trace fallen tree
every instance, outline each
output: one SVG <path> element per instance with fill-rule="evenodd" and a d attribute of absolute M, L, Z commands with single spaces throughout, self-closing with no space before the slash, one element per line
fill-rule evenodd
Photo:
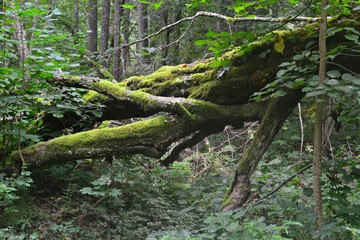
<path fill-rule="evenodd" d="M 290 61 L 294 55 L 304 50 L 307 43 L 317 37 L 318 24 L 310 24 L 302 28 L 291 31 L 279 31 L 264 36 L 258 41 L 238 47 L 223 55 L 222 60 L 228 64 L 224 66 L 214 66 L 210 60 L 189 64 L 162 67 L 151 75 L 131 77 L 120 83 L 115 83 L 109 80 L 90 77 L 68 76 L 58 75 L 49 80 L 52 84 L 84 88 L 90 90 L 84 97 L 89 101 L 100 101 L 106 105 L 104 116 L 112 120 L 120 120 L 131 117 L 149 117 L 133 123 L 113 128 L 103 128 L 67 135 L 34 145 L 13 153 L 10 157 L 9 162 L 18 166 L 25 163 L 31 168 L 88 158 L 108 157 L 135 154 L 141 154 L 158 159 L 166 154 L 163 163 L 169 164 L 175 161 L 177 154 L 182 150 L 197 143 L 210 134 L 222 131 L 227 124 L 240 129 L 245 121 L 260 121 L 255 137 L 243 156 L 235 170 L 234 177 L 223 205 L 224 210 L 236 208 L 243 205 L 250 195 L 250 178 L 261 158 L 284 122 L 297 104 L 304 96 L 302 89 L 303 85 L 292 89 L 286 88 L 287 95 L 279 97 L 268 97 L 258 101 L 250 101 L 251 96 L 276 79 L 279 64 Z M 353 20 L 333 19 L 329 26 L 350 26 L 359 30 L 359 14 L 353 16 Z M 336 45 L 347 41 L 341 31 L 329 39 L 330 45 Z M 347 58 L 341 58 L 342 68 L 352 69 L 360 63 Z M 273 47 L 280 43 L 284 48 L 282 52 Z M 173 143 L 178 144 L 170 149 Z"/>

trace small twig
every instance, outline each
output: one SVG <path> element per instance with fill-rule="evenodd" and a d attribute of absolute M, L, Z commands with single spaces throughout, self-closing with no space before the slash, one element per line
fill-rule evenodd
<path fill-rule="evenodd" d="M 276 27 L 272 29 L 271 28 L 269 32 L 272 32 L 283 27 L 284 26 L 289 22 L 294 21 L 296 21 L 297 17 L 298 19 L 299 17 L 306 9 L 310 8 L 311 4 L 312 4 L 312 0 L 310 0 L 306 6 L 298 13 L 293 17 L 291 18 L 287 21 L 279 26 Z M 317 18 L 314 22 L 319 20 L 319 18 Z"/>
<path fill-rule="evenodd" d="M 353 156 L 354 155 L 351 149 L 351 148 L 348 137 L 346 139 L 348 150 L 351 156 Z"/>
<path fill-rule="evenodd" d="M 167 166 L 174 162 L 180 153 L 182 151 L 187 148 L 192 146 L 199 142 L 209 135 L 215 131 L 207 130 L 201 130 L 193 135 L 191 138 L 185 140 L 174 147 L 169 154 L 161 163 L 162 164 L 166 166 Z"/>
<path fill-rule="evenodd" d="M 303 150 L 304 140 L 304 127 L 303 123 L 302 114 L 301 104 L 299 103 L 298 103 L 299 119 L 301 130 L 301 138 L 300 153 L 300 159 L 302 159 Z"/>
<path fill-rule="evenodd" d="M 340 53 L 340 55 L 342 55 L 352 57 L 360 57 L 360 55 L 358 54 L 354 54 L 344 53 Z"/>
<path fill-rule="evenodd" d="M 309 164 L 294 174 L 289 177 L 277 187 L 269 193 L 263 197 L 259 199 L 255 202 L 252 204 L 255 205 L 259 203 L 265 199 L 272 195 L 279 190 L 286 184 L 295 177 L 300 174 L 304 172 L 310 168 L 311 168 L 312 164 L 313 163 Z"/>
<path fill-rule="evenodd" d="M 184 18 L 177 21 L 162 28 L 156 32 L 145 37 L 129 43 L 128 44 L 124 44 L 123 47 L 126 47 L 142 42 L 151 38 L 158 35 L 166 30 L 186 21 L 192 21 L 197 18 L 200 17 L 207 17 L 218 18 L 232 23 L 239 22 L 247 22 L 245 21 L 252 22 L 288 22 L 293 21 L 310 22 L 314 22 L 319 20 L 319 18 L 303 17 L 298 16 L 296 17 L 283 17 L 279 18 L 265 17 L 255 17 L 251 18 L 245 17 L 229 17 L 221 14 L 209 12 L 199 11 L 201 12 L 198 12 L 194 15 L 190 17 Z"/>
<path fill-rule="evenodd" d="M 339 64 L 332 62 L 327 61 L 326 63 L 329 64 L 334 65 L 341 68 L 346 71 L 354 75 L 359 76 L 359 74 L 354 72 L 347 68 Z"/>
<path fill-rule="evenodd" d="M 195 20 L 196 19 L 193 19 L 188 26 L 184 33 L 176 40 L 172 42 L 167 45 L 161 47 L 161 49 L 167 48 L 168 47 L 174 44 L 175 44 L 179 43 L 182 38 L 184 38 L 184 37 L 188 32 L 190 29 L 190 28 Z"/>
<path fill-rule="evenodd" d="M 84 58 L 90 62 L 97 70 L 98 71 L 107 79 L 110 80 L 114 80 L 114 76 L 100 64 L 93 60 L 89 57 L 87 55 L 83 55 L 83 59 Z"/>
<path fill-rule="evenodd" d="M 137 61 L 140 67 L 142 72 L 145 72 L 146 70 L 144 66 L 143 65 L 142 61 L 141 61 L 139 56 L 136 54 L 132 48 L 128 48 L 136 59 L 137 59 Z M 133 72 L 134 74 L 134 71 Z"/>

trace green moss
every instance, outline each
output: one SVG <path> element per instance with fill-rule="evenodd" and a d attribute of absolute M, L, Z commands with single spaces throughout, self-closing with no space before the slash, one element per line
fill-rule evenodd
<path fill-rule="evenodd" d="M 215 71 L 211 71 L 211 72 L 200 73 L 196 73 L 192 74 L 189 78 L 189 81 L 193 81 L 198 83 L 205 82 L 211 80 L 212 80 L 212 75 L 213 77 L 212 73 Z"/>
<path fill-rule="evenodd" d="M 211 81 L 207 82 L 202 84 L 202 85 L 195 87 L 193 87 L 190 91 L 191 93 L 189 97 L 192 98 L 197 99 L 201 99 L 205 97 L 209 94 L 210 91 L 214 91 L 214 90 L 217 84 L 218 85 L 217 81 Z"/>
<path fill-rule="evenodd" d="M 116 97 L 120 98 L 126 96 L 126 89 L 121 87 L 117 84 L 109 81 L 103 80 L 104 81 L 90 83 L 95 87 L 101 89 L 101 90 L 110 94 Z"/>
<path fill-rule="evenodd" d="M 81 79 L 81 77 L 79 76 L 69 76 L 68 82 L 71 84 L 74 84 L 75 85 L 79 83 Z"/>
<path fill-rule="evenodd" d="M 226 17 L 226 22 L 230 24 L 233 24 L 237 22 L 239 20 L 236 18 L 230 17 Z"/>
<path fill-rule="evenodd" d="M 211 69 L 209 60 L 205 62 L 196 62 L 189 64 L 183 64 L 179 66 L 178 72 L 181 74 L 185 74 L 200 73 L 204 72 L 210 69 Z"/>
<path fill-rule="evenodd" d="M 100 64 L 95 61 L 88 58 L 87 59 L 89 62 L 90 60 L 90 63 L 94 65 L 97 70 L 107 79 L 111 81 L 112 80 L 114 80 L 114 76 L 108 71 Z"/>
<path fill-rule="evenodd" d="M 126 88 L 127 86 L 127 82 L 125 81 L 121 81 L 123 82 L 119 82 L 116 84 L 120 87 L 122 87 Z"/>
<path fill-rule="evenodd" d="M 225 207 L 233 204 L 232 198 L 230 197 L 230 193 L 232 192 L 227 193 L 225 194 L 226 196 L 221 206 L 221 209 L 225 208 Z"/>
<path fill-rule="evenodd" d="M 107 121 L 104 121 L 100 124 L 99 129 L 107 128 L 110 124 L 112 122 L 109 120 L 105 120 Z"/>
<path fill-rule="evenodd" d="M 127 84 L 127 86 L 134 90 L 151 87 L 152 85 L 153 87 L 155 83 L 158 83 L 165 82 L 170 80 L 176 76 L 180 66 L 163 66 L 152 74 L 145 76 L 141 76 L 131 77 L 126 80 Z"/>
<path fill-rule="evenodd" d="M 109 100 L 107 99 L 109 98 L 104 95 L 92 90 L 90 90 L 87 92 L 82 96 L 85 101 L 88 102 L 101 102 Z"/>
<path fill-rule="evenodd" d="M 115 128 L 94 129 L 90 131 L 82 132 L 70 135 L 59 137 L 46 142 L 41 142 L 26 148 L 22 150 L 22 155 L 25 159 L 29 159 L 31 165 L 39 165 L 44 164 L 47 162 L 54 164 L 51 159 L 57 159 L 59 154 L 63 157 L 60 161 L 66 161 L 66 155 L 70 159 L 76 158 L 76 156 L 80 156 L 85 157 L 89 154 L 93 154 L 91 151 L 108 146 L 108 142 L 118 142 L 121 144 L 123 140 L 130 144 L 133 139 L 139 140 L 137 139 L 145 138 L 150 136 L 159 139 L 163 139 L 167 137 L 162 135 L 164 126 L 171 125 L 173 124 L 169 116 L 162 116 L 142 121 Z M 10 156 L 11 165 L 15 163 L 20 163 L 20 157 L 17 151 Z"/>

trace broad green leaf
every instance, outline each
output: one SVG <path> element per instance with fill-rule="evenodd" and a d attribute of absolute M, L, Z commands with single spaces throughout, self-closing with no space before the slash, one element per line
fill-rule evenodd
<path fill-rule="evenodd" d="M 356 42 L 358 42 L 359 36 L 354 34 L 346 34 L 345 37 L 346 39 Z"/>
<path fill-rule="evenodd" d="M 276 165 L 281 163 L 282 162 L 281 159 L 277 158 L 275 159 L 274 159 L 268 163 L 266 164 L 269 165 Z"/>
<path fill-rule="evenodd" d="M 266 56 L 270 51 L 270 49 L 268 49 L 264 51 L 259 54 L 259 57 L 264 59 Z"/>
<path fill-rule="evenodd" d="M 226 230 L 230 232 L 232 232 L 238 230 L 239 228 L 240 227 L 238 222 L 232 222 L 230 225 L 226 226 Z"/>
<path fill-rule="evenodd" d="M 336 34 L 334 33 L 340 32 L 344 30 L 342 27 L 332 27 L 327 30 L 327 35 L 331 36 L 334 35 Z"/>
<path fill-rule="evenodd" d="M 295 61 L 299 61 L 303 59 L 304 57 L 304 55 L 302 54 L 298 54 L 294 56 L 293 57 L 294 62 Z"/>
<path fill-rule="evenodd" d="M 114 189 L 111 189 L 110 193 L 109 191 L 109 196 L 116 197 L 120 196 L 122 193 L 120 189 L 112 188 Z"/>
<path fill-rule="evenodd" d="M 349 32 L 351 32 L 357 35 L 360 35 L 360 32 L 355 29 L 356 28 L 350 27 L 345 27 L 344 29 L 348 31 Z"/>
<path fill-rule="evenodd" d="M 287 72 L 287 70 L 282 69 L 278 71 L 276 75 L 279 79 L 281 77 L 284 76 Z"/>
<path fill-rule="evenodd" d="M 340 71 L 336 70 L 331 70 L 327 72 L 327 76 L 331 78 L 339 78 L 341 75 Z"/>
<path fill-rule="evenodd" d="M 318 42 L 316 41 L 312 40 L 310 41 L 306 44 L 305 49 L 308 49 L 316 43 Z"/>
<path fill-rule="evenodd" d="M 93 194 L 93 189 L 90 187 L 85 187 L 81 189 L 80 190 L 80 191 L 82 194 L 86 194 L 91 195 Z"/>
<path fill-rule="evenodd" d="M 64 116 L 62 112 L 55 112 L 51 114 L 56 118 L 62 118 Z"/>
<path fill-rule="evenodd" d="M 121 6 L 125 9 L 130 9 L 130 10 L 135 8 L 136 7 L 132 4 L 124 4 Z"/>
<path fill-rule="evenodd" d="M 57 15 L 62 15 L 62 12 L 57 8 L 55 8 L 52 12 L 52 14 Z"/>
<path fill-rule="evenodd" d="M 337 85 L 339 85 L 340 82 L 338 80 L 334 79 L 331 79 L 327 81 L 324 83 L 332 86 Z"/>
<path fill-rule="evenodd" d="M 352 81 L 354 78 L 355 77 L 351 74 L 349 73 L 345 73 L 342 75 L 342 79 L 346 81 Z"/>
<path fill-rule="evenodd" d="M 285 96 L 287 93 L 287 92 L 283 90 L 280 90 L 276 91 L 273 95 L 277 97 Z"/>
<path fill-rule="evenodd" d="M 196 40 L 195 43 L 195 45 L 199 46 L 208 44 L 212 41 L 208 40 Z"/>
<path fill-rule="evenodd" d="M 290 65 L 294 64 L 294 62 L 289 63 L 291 62 L 284 62 L 280 64 L 279 67 L 286 67 Z"/>
<path fill-rule="evenodd" d="M 275 51 L 281 53 L 282 55 L 285 47 L 284 43 L 284 39 L 281 37 L 279 37 L 278 40 L 274 45 L 274 47 Z"/>
<path fill-rule="evenodd" d="M 159 9 L 164 2 L 156 2 L 158 3 L 153 3 L 152 5 L 157 11 Z"/>
<path fill-rule="evenodd" d="M 348 85 L 344 85 L 346 86 L 336 86 L 335 89 L 340 91 L 346 94 L 350 94 L 349 95 L 353 93 L 353 87 Z"/>

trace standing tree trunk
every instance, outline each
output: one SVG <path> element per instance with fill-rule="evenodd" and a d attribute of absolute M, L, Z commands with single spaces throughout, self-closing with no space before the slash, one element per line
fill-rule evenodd
<path fill-rule="evenodd" d="M 74 4 L 73 8 L 74 7 L 73 11 L 74 17 L 74 35 L 76 35 L 78 33 L 79 29 L 79 0 L 74 0 Z"/>
<path fill-rule="evenodd" d="M 3 27 L 5 28 L 6 27 L 5 24 L 6 16 L 5 18 L 6 7 L 3 0 L 0 0 L 0 17 L 1 23 L 4 23 Z M 1 54 L 0 56 L 1 56 L 0 67 L 5 67 L 6 65 L 6 60 Z M 5 43 L 2 41 L 0 41 L 0 51 L 4 51 L 5 49 Z M 6 36 L 6 32 L 4 35 Z"/>
<path fill-rule="evenodd" d="M 313 189 L 314 193 L 314 209 L 316 216 L 317 228 L 320 229 L 324 222 L 323 215 L 322 207 L 321 186 L 321 169 L 322 147 L 322 138 L 323 122 L 324 102 L 318 102 L 316 108 L 316 116 L 314 130 L 314 137 L 313 141 L 314 155 L 313 163 L 314 167 L 313 177 L 314 185 Z M 326 77 L 326 56 L 327 52 L 326 45 L 327 17 L 326 12 L 327 0 L 322 0 L 320 25 L 319 42 L 320 57 L 319 76 L 319 85 L 323 84 Z"/>
<path fill-rule="evenodd" d="M 33 20 L 33 24 L 32 28 L 35 30 L 37 28 L 37 24 L 38 18 L 37 16 L 34 16 Z M 38 9 L 39 7 L 38 0 L 34 0 L 34 8 Z M 29 41 L 33 40 L 35 37 L 35 35 L 33 31 L 29 40 Z M 32 51 L 32 47 L 30 44 L 29 46 L 29 53 L 30 55 Z"/>
<path fill-rule="evenodd" d="M 180 45 L 179 43 L 175 43 L 173 46 L 173 55 L 172 60 L 174 65 L 176 65 L 180 63 L 181 62 L 180 49 Z M 178 26 L 175 31 L 174 34 L 174 38 L 179 39 L 181 35 L 181 31 L 180 26 Z M 181 19 L 181 14 L 180 17 Z"/>
<path fill-rule="evenodd" d="M 109 31 L 110 11 L 110 0 L 103 0 L 102 9 L 101 31 L 100 44 L 100 54 L 103 59 L 104 57 L 103 64 L 106 67 L 108 67 L 108 61 L 104 58 L 106 58 L 105 53 L 108 48 L 109 35 Z"/>
<path fill-rule="evenodd" d="M 163 50 L 162 63 L 163 65 L 167 65 L 168 63 L 169 48 L 168 46 L 170 43 L 170 34 L 173 29 L 170 28 L 165 31 L 165 45 L 164 43 L 165 48 Z M 168 25 L 169 17 L 169 11 L 168 9 L 164 9 L 162 16 L 163 22 L 164 22 L 164 26 L 166 26 Z"/>
<path fill-rule="evenodd" d="M 19 60 L 20 65 L 23 64 L 26 58 L 29 54 L 30 53 L 26 40 L 26 32 L 24 28 L 24 26 L 12 2 L 11 1 L 9 6 L 11 10 L 12 8 L 12 14 L 9 16 L 15 21 L 11 22 L 11 25 L 15 30 L 13 34 L 16 41 L 18 41 L 17 47 Z"/>
<path fill-rule="evenodd" d="M 137 8 L 138 6 L 138 22 L 137 20 L 138 26 L 138 39 L 141 39 L 145 37 L 147 33 L 148 28 L 147 13 L 147 8 L 145 4 L 139 2 Z M 148 39 L 143 41 L 137 44 L 137 48 L 140 53 L 143 49 L 148 47 L 149 45 Z M 140 62 L 143 63 L 145 62 L 145 58 L 144 57 L 140 57 Z"/>
<path fill-rule="evenodd" d="M 121 18 L 121 0 L 115 0 L 114 24 L 114 55 L 113 74 L 114 78 L 118 81 L 120 81 L 123 75 L 122 76 L 121 57 L 121 36 L 120 32 Z"/>
<path fill-rule="evenodd" d="M 244 205 L 251 195 L 251 184 L 250 179 L 252 174 L 255 170 L 262 157 L 287 118 L 291 113 L 294 108 L 304 95 L 301 91 L 297 90 L 284 96 L 271 99 L 269 104 L 259 126 L 256 131 L 255 137 L 250 145 L 248 146 L 237 167 L 232 181 L 223 203 L 222 210 L 228 210 L 235 209 Z"/>
<path fill-rule="evenodd" d="M 163 52 L 162 63 L 164 65 L 166 65 L 170 63 L 169 61 L 170 45 L 172 44 L 171 41 L 170 35 L 173 33 L 176 28 L 177 27 L 172 27 L 174 28 L 168 28 L 165 32 L 165 40 Z M 163 12 L 163 16 L 162 16 L 164 24 L 164 26 L 167 26 L 169 23 L 169 15 L 169 10 L 167 9 L 166 8 Z M 176 15 L 175 19 L 173 20 L 171 20 L 171 22 L 175 22 L 181 19 L 181 16 L 182 10 L 179 10 Z M 179 34 L 174 37 L 178 37 L 181 35 Z M 176 38 L 175 39 L 176 42 Z"/>
<path fill-rule="evenodd" d="M 98 18 L 98 13 L 97 0 L 88 0 L 88 4 L 89 10 L 88 17 L 89 33 L 88 50 L 91 52 L 96 52 L 97 50 L 97 38 Z"/>
<path fill-rule="evenodd" d="M 129 43 L 130 35 L 130 12 L 128 9 L 124 9 L 123 12 L 123 22 L 124 20 L 123 27 L 123 40 L 125 44 L 127 44 Z M 123 71 L 123 75 L 126 76 L 127 72 L 127 66 L 131 64 L 130 61 L 130 56 L 129 47 L 123 47 L 122 50 L 122 59 Z"/>

